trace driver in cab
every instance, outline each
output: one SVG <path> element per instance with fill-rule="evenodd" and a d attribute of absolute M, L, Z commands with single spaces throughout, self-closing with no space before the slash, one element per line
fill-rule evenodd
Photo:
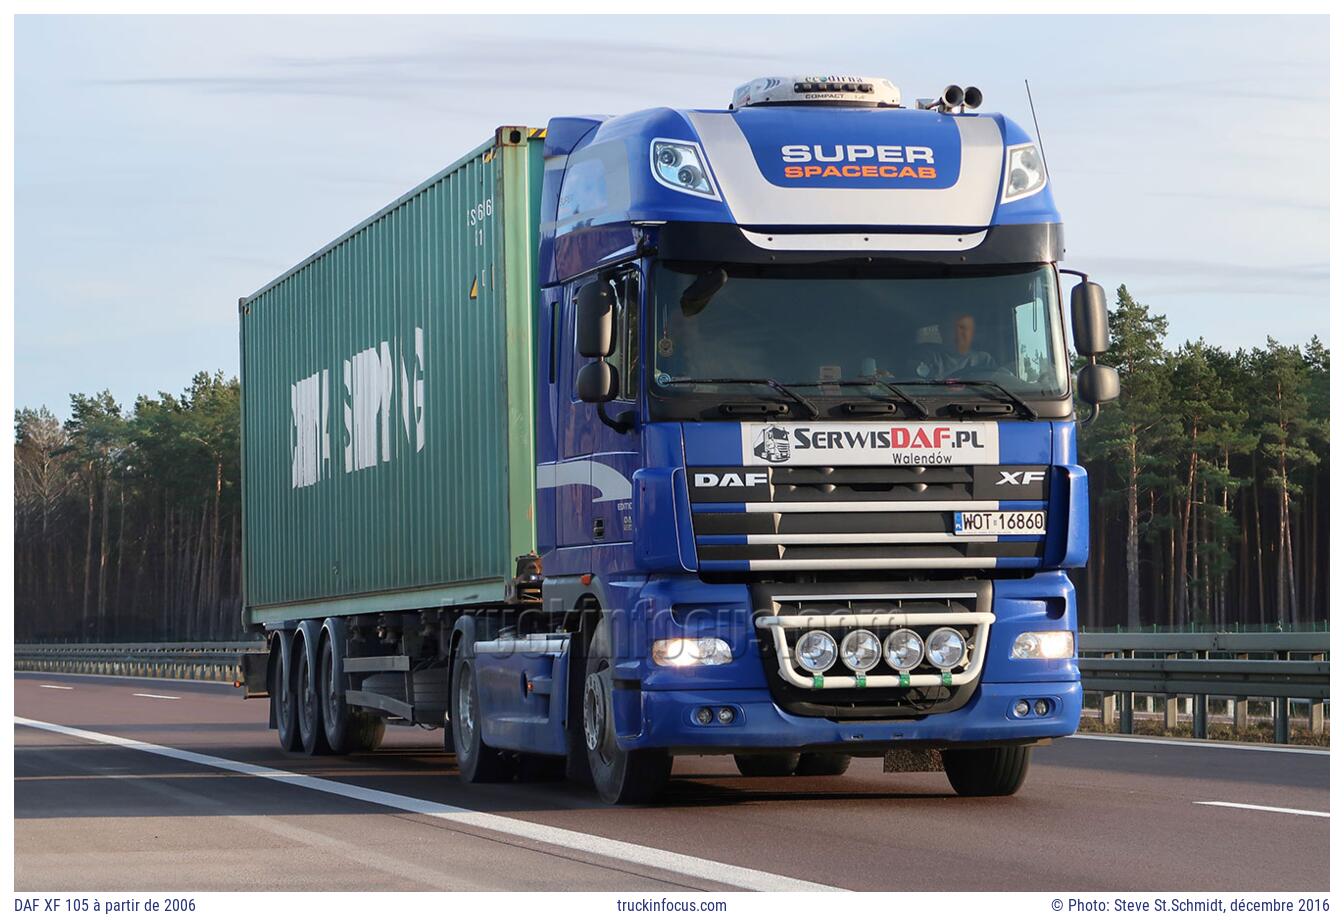
<path fill-rule="evenodd" d="M 969 313 L 960 313 L 938 326 L 929 326 L 919 330 L 916 337 L 921 349 L 914 371 L 921 378 L 932 380 L 944 380 L 969 370 L 993 370 L 997 364 L 988 352 L 975 349 L 976 322 L 974 316 Z"/>

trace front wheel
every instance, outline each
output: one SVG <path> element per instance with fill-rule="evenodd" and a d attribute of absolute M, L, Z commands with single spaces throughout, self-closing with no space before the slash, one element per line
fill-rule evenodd
<path fill-rule="evenodd" d="M 462 639 L 456 648 L 453 661 L 450 705 L 444 716 L 451 723 L 446 727 L 451 737 L 460 777 L 466 783 L 482 783 L 497 782 L 507 779 L 511 771 L 505 754 L 485 743 L 482 738 L 481 714 L 475 676 L 474 662 L 466 653 L 468 639 Z"/>
<path fill-rule="evenodd" d="M 613 713 L 610 622 L 604 617 L 598 626 L 588 648 L 582 699 L 583 737 L 594 786 L 600 798 L 610 804 L 632 804 L 650 802 L 658 797 L 671 774 L 672 758 L 666 751 L 645 749 L 630 751 L 622 751 L 616 742 Z"/>
<path fill-rule="evenodd" d="M 1016 793 L 1023 784 L 1029 768 L 1031 748 L 1025 744 L 987 748 L 961 749 L 949 749 L 942 752 L 945 773 L 955 791 L 961 796 L 1007 796 Z"/>

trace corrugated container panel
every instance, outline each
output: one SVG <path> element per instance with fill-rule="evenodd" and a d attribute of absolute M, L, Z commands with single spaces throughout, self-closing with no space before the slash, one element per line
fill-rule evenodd
<path fill-rule="evenodd" d="M 537 214 L 541 177 L 541 131 L 502 127 L 495 137 L 241 303 L 245 620 L 254 623 L 299 617 L 414 608 L 501 598 L 516 555 L 535 548 L 533 410 Z"/>

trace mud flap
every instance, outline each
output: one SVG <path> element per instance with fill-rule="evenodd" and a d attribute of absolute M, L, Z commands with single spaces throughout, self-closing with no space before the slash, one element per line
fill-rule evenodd
<path fill-rule="evenodd" d="M 235 687 L 241 689 L 244 698 L 265 698 L 270 695 L 268 686 L 270 655 L 269 651 L 242 653 L 239 658 L 240 679 L 235 682 Z"/>

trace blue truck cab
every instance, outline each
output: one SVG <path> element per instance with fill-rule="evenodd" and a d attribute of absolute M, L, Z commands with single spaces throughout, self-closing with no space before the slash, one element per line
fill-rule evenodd
<path fill-rule="evenodd" d="M 949 87 L 942 97 L 907 106 L 888 80 L 847 76 L 763 78 L 738 87 L 727 110 L 652 109 L 618 117 L 553 118 L 546 129 L 538 266 L 536 522 L 543 608 L 568 631 L 554 670 L 567 711 L 536 722 L 549 741 L 508 736 L 500 719 L 481 742 L 574 754 L 580 740 L 597 790 L 606 801 L 636 801 L 657 794 L 676 754 L 733 753 L 744 774 L 842 773 L 851 758 L 907 748 L 936 751 L 960 793 L 1009 794 L 1023 782 L 1031 744 L 1076 731 L 1083 697 L 1075 655 L 1076 597 L 1066 571 L 1088 559 L 1088 479 L 1078 460 L 1074 392 L 1095 411 L 1118 391 L 1113 370 L 1095 363 L 1108 342 L 1104 294 L 1084 277 L 1072 294 L 1075 351 L 1089 362 L 1073 382 L 1060 293 L 1061 224 L 1038 143 L 1005 116 L 975 111 L 980 92 Z"/>

